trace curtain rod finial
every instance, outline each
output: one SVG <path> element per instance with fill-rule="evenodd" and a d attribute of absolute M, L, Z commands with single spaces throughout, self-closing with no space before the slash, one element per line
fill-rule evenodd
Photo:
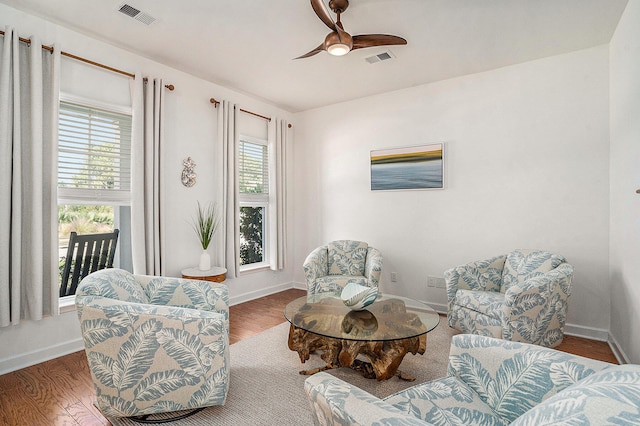
<path fill-rule="evenodd" d="M 218 108 L 217 107 L 217 106 L 219 103 L 220 102 L 216 100 L 216 99 L 212 97 L 211 99 L 210 97 L 210 103 L 214 104 L 214 107 Z"/>
<path fill-rule="evenodd" d="M 171 91 L 174 91 L 175 88 L 173 84 L 168 84 L 164 86 L 166 87 L 166 88 Z"/>

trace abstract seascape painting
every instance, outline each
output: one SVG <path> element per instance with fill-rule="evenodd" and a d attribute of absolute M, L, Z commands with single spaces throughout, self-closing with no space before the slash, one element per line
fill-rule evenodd
<path fill-rule="evenodd" d="M 371 151 L 371 190 L 403 190 L 426 189 L 442 189 L 444 176 L 443 169 L 444 160 L 443 153 L 443 143 L 427 145 Z"/>

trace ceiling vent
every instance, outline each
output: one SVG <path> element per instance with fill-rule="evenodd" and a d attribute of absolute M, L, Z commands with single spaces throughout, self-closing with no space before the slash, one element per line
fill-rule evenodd
<path fill-rule="evenodd" d="M 369 64 L 372 64 L 391 59 L 396 57 L 389 51 L 386 51 L 379 54 L 364 58 Z"/>
<path fill-rule="evenodd" d="M 126 3 L 123 3 L 119 6 L 118 11 L 147 25 L 150 25 L 156 21 L 156 19 L 150 15 Z"/>

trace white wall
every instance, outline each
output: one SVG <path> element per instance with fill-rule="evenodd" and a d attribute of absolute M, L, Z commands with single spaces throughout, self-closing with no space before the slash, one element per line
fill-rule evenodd
<path fill-rule="evenodd" d="M 611 235 L 610 244 L 611 314 L 611 333 L 614 341 L 631 362 L 640 363 L 640 342 L 638 338 L 640 327 L 640 194 L 634 193 L 640 186 L 640 0 L 630 0 L 626 8 L 610 44 L 610 51 L 611 155 L 610 159 L 611 179 L 611 204 L 610 219 Z"/>
<path fill-rule="evenodd" d="M 129 72 L 140 71 L 146 76 L 163 78 L 165 82 L 176 86 L 175 92 L 166 91 L 165 128 L 165 173 L 168 211 L 166 217 L 167 240 L 169 244 L 166 261 L 168 275 L 179 276 L 182 268 L 197 265 L 200 252 L 198 241 L 190 225 L 198 200 L 204 203 L 214 200 L 221 185 L 217 180 L 221 163 L 218 153 L 221 145 L 217 139 L 217 111 L 209 101 L 212 96 L 219 100 L 227 99 L 240 104 L 243 108 L 268 116 L 291 120 L 292 115 L 271 105 L 215 84 L 200 79 L 41 19 L 0 4 L 0 29 L 10 24 L 25 38 L 36 34 L 44 44 L 56 44 L 57 48 Z M 15 369 L 80 349 L 82 345 L 75 310 L 54 318 L 47 318 L 38 322 L 24 321 L 16 327 L 0 328 L 0 374 Z M 63 58 L 61 87 L 64 92 L 122 105 L 130 105 L 128 78 Z M 284 272 L 260 271 L 246 274 L 236 279 L 227 281 L 232 302 L 238 302 L 291 287 L 294 265 L 290 263 Z M 193 188 L 185 188 L 180 181 L 183 159 L 190 155 L 196 163 L 197 183 Z M 262 130 L 266 136 L 266 124 L 261 129 L 252 117 L 242 115 L 241 121 L 247 134 L 260 137 Z"/>
<path fill-rule="evenodd" d="M 295 200 L 296 264 L 300 264 L 313 248 L 334 239 L 361 239 L 380 249 L 384 257 L 382 290 L 424 300 L 443 310 L 446 302 L 445 289 L 426 287 L 426 275 L 443 276 L 443 271 L 453 266 L 507 252 L 516 248 L 541 248 L 562 254 L 576 267 L 568 320 L 572 332 L 606 339 L 609 326 L 608 251 L 609 209 L 608 46 L 599 47 L 326 107 L 297 114 Z M 446 144 L 446 190 L 374 192 L 370 190 L 369 161 L 370 150 L 442 142 Z M 398 272 L 399 282 L 390 284 L 389 273 Z M 299 267 L 295 271 L 296 282 L 305 282 Z"/>

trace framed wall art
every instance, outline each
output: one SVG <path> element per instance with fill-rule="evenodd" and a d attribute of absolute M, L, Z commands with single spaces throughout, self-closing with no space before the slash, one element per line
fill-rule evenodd
<path fill-rule="evenodd" d="M 371 190 L 407 190 L 444 189 L 444 144 L 430 144 L 417 146 L 376 150 L 371 151 Z"/>

